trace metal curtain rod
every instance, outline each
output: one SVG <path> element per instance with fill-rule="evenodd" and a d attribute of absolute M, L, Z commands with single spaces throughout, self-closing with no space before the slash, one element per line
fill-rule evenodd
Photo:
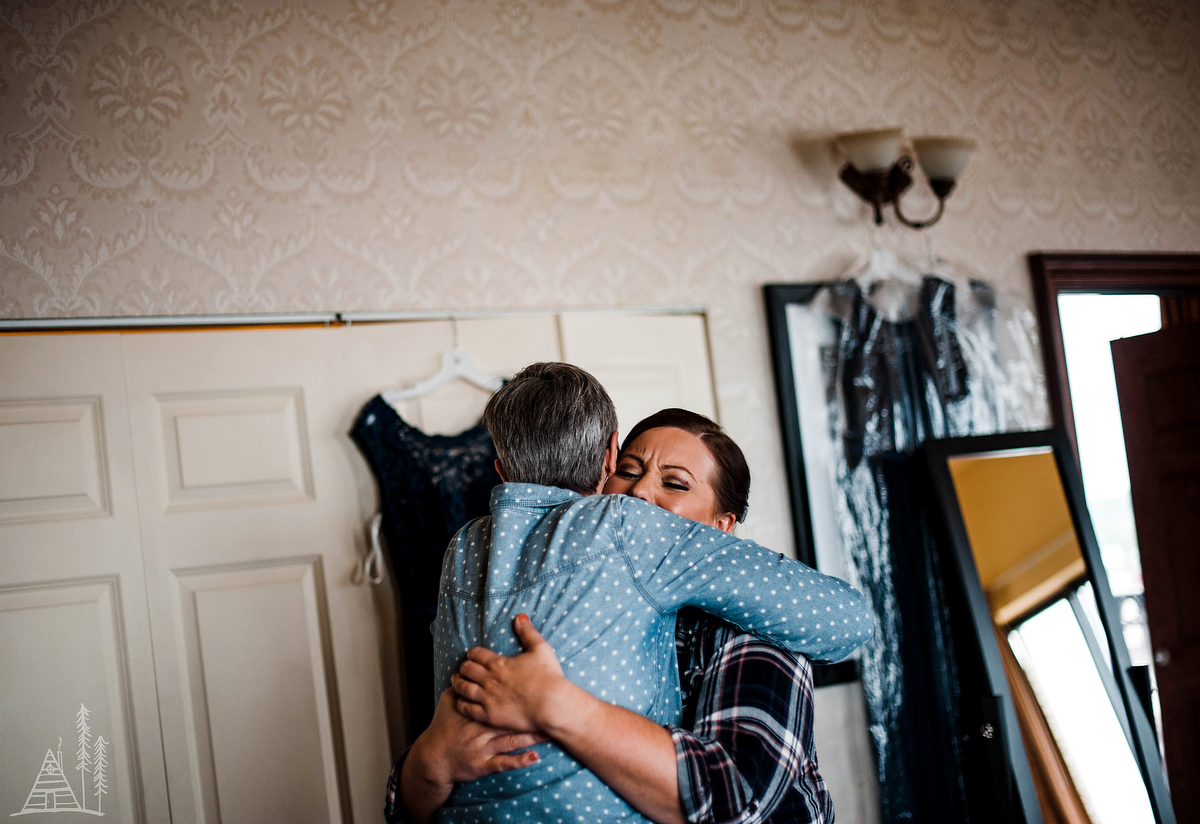
<path fill-rule="evenodd" d="M 310 325 L 349 325 L 357 323 L 482 319 L 499 316 L 557 314 L 566 312 L 662 315 L 693 315 L 705 313 L 705 307 L 698 305 L 669 305 L 644 307 L 566 308 L 544 308 L 452 311 L 442 310 L 390 311 L 361 311 L 313 313 L 227 314 L 168 316 L 132 316 L 25 319 L 0 319 L 0 331 L 65 331 L 69 330 L 233 326 Z"/>
<path fill-rule="evenodd" d="M 0 319 L 0 331 L 40 331 L 168 327 L 193 327 L 216 326 L 260 325 L 334 324 L 338 322 L 337 313 L 279 313 L 273 314 L 216 315 L 92 317 L 26 319 Z"/>
<path fill-rule="evenodd" d="M 662 315 L 686 315 L 705 314 L 706 307 L 698 305 L 633 306 L 625 307 L 546 307 L 509 309 L 449 311 L 443 310 L 385 311 L 354 311 L 337 313 L 340 321 L 347 323 L 403 321 L 418 320 L 456 320 L 479 319 L 510 315 L 534 315 L 572 313 L 608 313 Z"/>

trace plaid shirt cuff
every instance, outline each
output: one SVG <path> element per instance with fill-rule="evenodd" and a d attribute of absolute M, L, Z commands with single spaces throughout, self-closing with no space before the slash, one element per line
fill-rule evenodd
<path fill-rule="evenodd" d="M 400 779 L 402 769 L 411 750 L 410 746 L 395 762 L 388 779 L 385 800 L 384 817 L 387 824 L 412 824 L 399 799 Z"/>
<path fill-rule="evenodd" d="M 709 824 L 713 823 L 712 812 L 712 796 L 707 769 L 706 744 L 689 731 L 668 724 L 667 728 L 671 735 L 675 748 L 681 809 L 687 820 L 693 824 Z"/>

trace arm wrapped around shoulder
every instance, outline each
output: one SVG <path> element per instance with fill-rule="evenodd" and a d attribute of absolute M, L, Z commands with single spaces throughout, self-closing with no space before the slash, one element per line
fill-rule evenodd
<path fill-rule="evenodd" d="M 625 499 L 623 517 L 623 535 L 626 553 L 645 594 L 664 612 L 673 613 L 685 606 L 694 606 L 768 642 L 818 662 L 832 662 L 844 658 L 873 635 L 875 621 L 863 595 L 842 580 L 824 574 L 755 543 L 675 515 L 638 500 Z"/>

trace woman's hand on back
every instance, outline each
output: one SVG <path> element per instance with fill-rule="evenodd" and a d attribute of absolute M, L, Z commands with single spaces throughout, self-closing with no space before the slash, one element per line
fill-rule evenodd
<path fill-rule="evenodd" d="M 460 697 L 455 705 L 463 716 L 489 725 L 550 736 L 647 817 L 660 824 L 685 824 L 679 797 L 674 743 L 667 729 L 634 712 L 601 700 L 566 679 L 554 651 L 523 613 L 514 620 L 514 630 L 526 652 L 509 657 L 479 647 L 472 649 L 457 675 L 452 678 L 453 689 Z"/>
<path fill-rule="evenodd" d="M 425 778 L 431 782 L 451 786 L 456 783 L 466 783 L 491 774 L 527 766 L 537 761 L 537 754 L 531 751 L 515 754 L 510 751 L 530 747 L 547 739 L 542 735 L 484 724 L 473 720 L 457 712 L 454 693 L 447 689 L 441 696 L 431 725 L 414 745 L 414 750 L 420 749 L 425 770 Z"/>
<path fill-rule="evenodd" d="M 472 720 L 457 712 L 455 692 L 446 689 L 442 694 L 430 725 L 415 741 L 404 762 L 399 781 L 398 793 L 400 805 L 415 824 L 427 824 L 432 821 L 436 812 L 448 799 L 456 783 L 465 783 L 495 773 L 521 768 L 537 761 L 538 755 L 530 749 L 518 754 L 510 751 L 527 748 L 546 740 L 544 735 L 495 728 Z"/>
<path fill-rule="evenodd" d="M 451 678 L 454 691 L 458 694 L 457 709 L 464 716 L 480 723 L 521 732 L 554 734 L 556 723 L 569 709 L 573 693 L 579 689 L 565 678 L 554 650 L 533 626 L 528 616 L 522 613 L 513 620 L 514 631 L 526 652 L 513 656 L 505 656 L 481 647 L 472 648 L 458 673 Z"/>

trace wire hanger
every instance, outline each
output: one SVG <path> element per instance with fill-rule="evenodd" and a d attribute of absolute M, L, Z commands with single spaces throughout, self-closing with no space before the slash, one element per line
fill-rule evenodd
<path fill-rule="evenodd" d="M 443 354 L 441 366 L 437 373 L 408 387 L 382 392 L 382 398 L 388 403 L 394 405 L 399 402 L 416 398 L 430 394 L 457 380 L 464 380 L 488 392 L 494 392 L 502 385 L 503 378 L 485 373 L 475 365 L 469 351 L 459 349 L 459 341 L 457 319 L 451 316 L 453 339 L 453 348 Z"/>

